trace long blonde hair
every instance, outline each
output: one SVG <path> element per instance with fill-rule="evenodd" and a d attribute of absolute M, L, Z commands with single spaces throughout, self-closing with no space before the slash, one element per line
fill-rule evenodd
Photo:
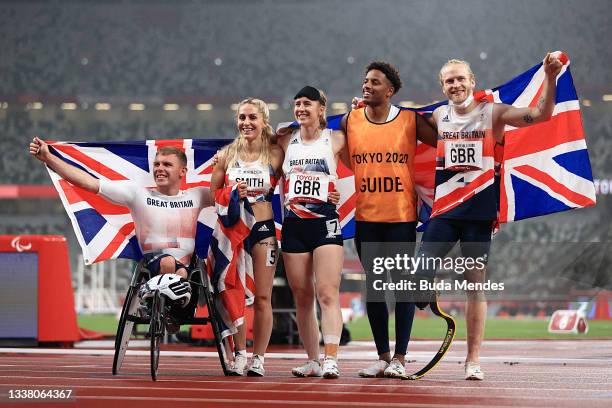
<path fill-rule="evenodd" d="M 270 115 L 268 106 L 263 100 L 250 97 L 239 103 L 236 115 L 236 119 L 240 109 L 243 105 L 249 104 L 255 106 L 260 114 L 262 115 L 265 126 L 264 127 L 261 134 L 262 142 L 259 159 L 264 165 L 268 165 L 270 161 L 271 140 L 274 134 L 274 131 L 269 122 Z M 239 131 L 236 139 L 231 143 L 223 148 L 220 153 L 225 159 L 227 168 L 234 166 L 235 162 L 239 160 L 240 154 L 246 147 L 246 141 Z"/>

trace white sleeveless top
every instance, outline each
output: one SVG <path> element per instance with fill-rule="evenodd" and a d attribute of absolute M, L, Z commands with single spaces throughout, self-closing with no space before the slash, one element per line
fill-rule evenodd
<path fill-rule="evenodd" d="M 315 171 L 316 172 L 323 172 L 332 176 L 337 177 L 336 170 L 336 162 L 332 146 L 331 129 L 326 129 L 322 130 L 318 139 L 306 144 L 302 141 L 299 128 L 291 136 L 286 152 L 282 168 L 285 175 L 289 174 L 296 171 L 301 172 Z"/>
<path fill-rule="evenodd" d="M 271 165 L 265 166 L 259 158 L 255 161 L 249 162 L 241 160 L 237 160 L 232 166 L 228 167 L 226 174 L 226 184 L 230 186 L 235 184 L 239 181 L 245 181 L 247 184 L 247 194 L 248 201 L 252 203 L 266 201 L 271 201 L 272 192 L 277 183 Z"/>
<path fill-rule="evenodd" d="M 496 142 L 493 132 L 493 103 L 482 102 L 469 113 L 462 115 L 456 113 L 451 106 L 439 107 L 437 118 L 438 137 L 435 182 L 436 186 L 432 217 L 441 215 L 445 218 L 486 220 L 494 220 L 497 216 L 497 207 L 498 193 L 495 187 L 495 176 L 497 169 L 495 161 L 495 148 Z"/>
<path fill-rule="evenodd" d="M 337 165 L 332 144 L 332 129 L 326 129 L 322 130 L 317 140 L 305 143 L 302 139 L 298 128 L 291 136 L 286 151 L 282 168 L 285 180 L 285 196 L 286 216 L 296 215 L 301 218 L 321 217 L 335 214 L 335 205 L 327 203 L 327 193 L 333 189 L 337 180 Z M 323 180 L 328 182 L 319 183 Z"/>

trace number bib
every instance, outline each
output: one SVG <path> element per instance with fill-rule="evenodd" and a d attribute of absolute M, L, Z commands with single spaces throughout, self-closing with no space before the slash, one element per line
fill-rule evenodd
<path fill-rule="evenodd" d="M 264 194 L 264 195 L 268 193 L 271 187 L 269 172 L 258 166 L 244 168 L 236 167 L 228 169 L 228 177 L 229 185 L 234 185 L 240 182 L 246 182 L 247 186 L 247 193 L 249 197 L 253 197 Z"/>
<path fill-rule="evenodd" d="M 328 192 L 329 188 L 330 176 L 324 173 L 316 172 L 310 172 L 306 173 L 290 173 L 288 193 L 288 198 L 290 202 L 307 202 L 314 203 L 327 202 L 328 198 Z"/>
<path fill-rule="evenodd" d="M 483 140 L 478 140 L 470 141 L 466 140 L 456 141 L 451 141 L 447 140 L 444 144 L 445 154 L 445 170 L 462 171 L 482 169 L 482 158 Z"/>

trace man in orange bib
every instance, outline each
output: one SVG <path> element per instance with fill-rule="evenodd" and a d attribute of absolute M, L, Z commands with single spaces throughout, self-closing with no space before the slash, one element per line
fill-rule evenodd
<path fill-rule="evenodd" d="M 366 310 L 380 359 L 372 365 L 359 371 L 361 377 L 401 377 L 406 375 L 404 358 L 407 350 L 415 309 L 414 303 L 396 296 L 395 311 L 396 346 L 392 357 L 390 353 L 388 330 L 389 313 L 384 297 L 385 288 L 381 285 L 386 279 L 372 268 L 372 259 L 389 251 L 389 246 L 399 246 L 411 256 L 416 238 L 416 196 L 414 184 L 413 162 L 418 138 L 429 145 L 436 146 L 436 132 L 426 120 L 412 111 L 399 109 L 391 104 L 391 98 L 398 92 L 402 85 L 397 69 L 387 62 L 373 61 L 366 68 L 366 74 L 362 87 L 364 109 L 357 109 L 347 114 L 341 122 L 347 138 L 347 160 L 355 174 L 356 204 L 356 225 L 355 244 L 366 273 L 367 297 Z M 400 282 L 400 272 L 390 274 L 392 282 Z"/>

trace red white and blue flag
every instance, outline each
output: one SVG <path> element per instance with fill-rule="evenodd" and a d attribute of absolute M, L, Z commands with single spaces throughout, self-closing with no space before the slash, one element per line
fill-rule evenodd
<path fill-rule="evenodd" d="M 500 222 L 510 222 L 575 208 L 589 207 L 595 205 L 595 191 L 582 123 L 578 99 L 571 75 L 568 57 L 561 55 L 564 66 L 557 79 L 556 107 L 550 121 L 524 128 L 507 127 L 500 180 Z M 188 172 L 182 188 L 210 185 L 213 155 L 227 140 L 197 140 L 185 139 L 130 142 L 80 143 L 58 142 L 51 143 L 51 153 L 99 178 L 114 180 L 131 180 L 147 187 L 155 187 L 152 172 L 152 165 L 157 149 L 162 146 L 171 145 L 184 149 L 188 159 Z M 133 221 L 127 208 L 113 204 L 96 195 L 68 183 L 50 170 L 49 173 L 71 220 L 87 264 L 120 257 L 138 259 L 141 255 L 134 233 Z M 542 88 L 544 78 L 542 62 L 501 86 L 474 93 L 477 99 L 510 104 L 518 107 L 535 105 Z M 435 166 L 435 149 L 419 143 L 415 160 L 415 181 L 421 202 L 420 219 L 426 221 L 433 201 Z M 339 163 L 337 188 L 341 195 L 338 210 L 344 238 L 351 238 L 354 234 L 355 193 L 353 174 Z M 205 259 L 210 238 L 217 216 L 212 207 L 201 212 L 196 239 L 196 252 Z M 283 213 L 279 195 L 275 194 L 273 205 L 278 237 Z M 342 115 L 329 117 L 329 128 L 339 129 Z M 447 101 L 412 110 L 426 114 Z"/>
<path fill-rule="evenodd" d="M 254 214 L 248 201 L 239 199 L 238 189 L 234 186 L 220 189 L 215 192 L 215 207 L 218 215 L 218 219 L 211 237 L 206 266 L 210 282 L 215 294 L 216 308 L 221 318 L 221 335 L 225 337 L 236 333 L 238 327 L 244 323 L 245 307 L 252 304 L 254 300 L 255 286 L 250 243 L 247 238 L 256 222 Z"/>

